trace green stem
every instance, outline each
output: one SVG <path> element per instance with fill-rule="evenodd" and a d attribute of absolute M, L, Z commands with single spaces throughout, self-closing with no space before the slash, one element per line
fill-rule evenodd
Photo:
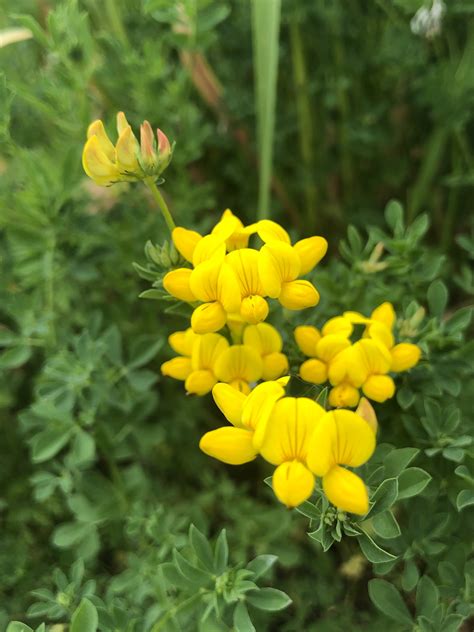
<path fill-rule="evenodd" d="M 293 73 L 298 121 L 300 151 L 304 167 L 304 180 L 306 207 L 307 218 L 311 223 L 317 204 L 317 189 L 314 178 L 313 125 L 311 104 L 307 88 L 308 83 L 307 72 L 300 26 L 294 17 L 290 24 L 290 36 L 292 55 Z"/>
<path fill-rule="evenodd" d="M 147 178 L 143 181 L 149 189 L 158 205 L 171 234 L 175 227 L 176 229 L 176 225 L 170 212 L 168 207 L 155 182 L 152 178 Z"/>
<path fill-rule="evenodd" d="M 189 605 L 198 598 L 201 598 L 202 593 L 196 593 L 190 597 L 176 606 L 170 609 L 162 619 L 155 624 L 151 630 L 151 632 L 158 632 L 163 629 L 163 626 L 168 622 L 170 618 L 174 617 L 179 611 L 183 609 Z"/>

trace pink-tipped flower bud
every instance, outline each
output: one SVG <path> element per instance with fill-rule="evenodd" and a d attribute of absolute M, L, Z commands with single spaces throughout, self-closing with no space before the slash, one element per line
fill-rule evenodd
<path fill-rule="evenodd" d="M 171 160 L 172 152 L 172 148 L 168 139 L 166 135 L 159 129 L 157 129 L 158 149 L 158 162 L 159 160 L 160 174 L 168 166 Z"/>
<path fill-rule="evenodd" d="M 153 130 L 149 122 L 144 120 L 140 128 L 141 159 L 143 167 L 147 170 L 153 170 L 157 163 L 157 155 L 155 149 L 155 142 Z"/>

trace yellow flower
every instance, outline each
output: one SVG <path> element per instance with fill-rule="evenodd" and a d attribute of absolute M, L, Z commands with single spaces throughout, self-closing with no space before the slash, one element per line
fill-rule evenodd
<path fill-rule="evenodd" d="M 390 369 L 392 360 L 390 352 L 385 347 L 376 340 L 366 338 L 358 341 L 353 347 L 355 355 L 354 363 L 357 371 L 361 371 L 364 376 L 362 387 L 364 394 L 370 399 L 381 403 L 392 397 L 395 392 L 395 385 L 392 378 L 387 374 Z"/>
<path fill-rule="evenodd" d="M 191 372 L 186 379 L 185 386 L 187 392 L 198 395 L 204 395 L 211 391 L 213 387 L 218 381 L 216 374 L 216 366 L 219 359 L 224 352 L 228 349 L 229 345 L 228 341 L 222 336 L 216 333 L 209 333 L 199 336 L 197 336 L 192 348 L 191 365 Z"/>
<path fill-rule="evenodd" d="M 319 302 L 319 294 L 315 287 L 308 281 L 298 279 L 302 268 L 301 260 L 296 251 L 288 244 L 281 241 L 271 241 L 262 247 L 259 256 L 259 274 L 265 293 L 272 298 L 276 298 L 287 309 L 296 310 L 314 306 Z"/>
<path fill-rule="evenodd" d="M 234 215 L 228 208 L 223 214 L 220 220 L 213 228 L 211 234 L 223 242 L 227 251 L 232 251 L 239 248 L 246 248 L 251 234 L 255 231 L 254 225 L 249 227 L 245 227 L 239 218 Z M 198 232 L 181 227 L 176 227 L 173 231 L 172 236 L 174 244 L 179 253 L 188 261 L 195 264 L 193 260 L 194 251 L 199 242 L 205 238 Z"/>
<path fill-rule="evenodd" d="M 361 478 L 354 473 L 341 466 L 358 467 L 364 464 L 373 454 L 375 447 L 375 434 L 367 422 L 355 413 L 347 410 L 335 410 L 324 414 L 319 420 L 310 442 L 307 457 L 307 465 L 314 474 L 323 478 L 323 489 L 329 501 L 342 511 L 363 515 L 368 512 L 368 495 L 367 490 Z"/>
<path fill-rule="evenodd" d="M 228 264 L 233 270 L 239 283 L 241 300 L 240 314 L 245 321 L 251 324 L 256 324 L 266 319 L 269 311 L 268 304 L 264 297 L 266 295 L 264 289 L 260 280 L 258 267 L 259 255 L 257 250 L 246 248 L 241 248 L 232 252 L 226 256 L 226 260 Z"/>
<path fill-rule="evenodd" d="M 390 370 L 394 372 L 400 372 L 405 371 L 415 366 L 419 361 L 421 354 L 421 350 L 417 345 L 410 343 L 402 343 L 396 344 L 393 335 L 393 329 L 395 324 L 396 318 L 395 310 L 390 302 L 384 302 L 373 310 L 369 318 L 364 317 L 363 315 L 357 312 L 347 312 L 343 315 L 353 323 L 362 324 L 366 324 L 364 336 L 377 340 L 385 346 L 390 351 L 391 359 Z"/>
<path fill-rule="evenodd" d="M 250 325 L 245 328 L 243 336 L 243 340 L 244 344 L 256 350 L 261 356 L 263 363 L 262 379 L 266 381 L 274 380 L 287 373 L 289 368 L 288 360 L 286 355 L 282 353 L 283 341 L 277 329 L 268 323 L 262 323 L 255 325 Z"/>
<path fill-rule="evenodd" d="M 192 368 L 191 359 L 193 347 L 198 337 L 189 327 L 187 330 L 175 332 L 168 337 L 168 341 L 173 350 L 180 355 L 162 364 L 161 369 L 163 375 L 171 377 L 175 379 L 185 381 L 192 372 Z"/>
<path fill-rule="evenodd" d="M 256 382 L 261 378 L 263 369 L 263 363 L 261 358 L 256 350 L 245 345 L 232 345 L 221 354 L 216 363 L 215 368 L 215 373 L 219 381 L 229 384 L 234 388 L 245 394 L 249 393 L 251 389 L 250 383 Z"/>
<path fill-rule="evenodd" d="M 189 286 L 192 293 L 203 304 L 198 306 L 194 311 L 191 318 L 191 326 L 195 333 L 206 333 L 219 331 L 227 322 L 227 313 L 239 312 L 241 303 L 239 283 L 233 270 L 225 261 L 221 262 L 214 258 L 199 264 L 189 275 Z"/>
<path fill-rule="evenodd" d="M 328 244 L 325 238 L 318 236 L 313 236 L 299 241 L 294 244 L 293 249 L 297 255 L 300 262 L 300 267 L 299 274 L 304 275 L 311 271 L 324 256 L 327 252 Z M 291 241 L 289 236 L 285 229 L 275 222 L 271 220 L 262 220 L 257 223 L 256 228 L 258 234 L 264 243 L 280 242 L 291 245 Z"/>
<path fill-rule="evenodd" d="M 275 402 L 284 395 L 284 388 L 278 382 L 267 382 L 259 385 L 247 396 L 226 384 L 220 383 L 215 385 L 212 392 L 215 402 L 232 426 L 219 428 L 207 433 L 201 438 L 200 449 L 208 455 L 227 463 L 235 465 L 246 463 L 254 459 L 258 453 L 265 435 L 268 420 Z"/>
<path fill-rule="evenodd" d="M 146 120 L 141 127 L 141 146 L 138 142 L 123 112 L 118 112 L 117 117 L 117 125 L 118 139 L 115 147 L 110 140 L 101 121 L 97 120 L 90 125 L 87 131 L 87 141 L 84 147 L 82 158 L 84 170 L 98 185 L 107 186 L 120 181 L 126 181 L 141 180 L 148 177 L 158 177 L 170 163 L 172 154 L 172 148 L 166 136 L 161 130 L 157 130 L 157 143 L 150 125 Z"/>
<path fill-rule="evenodd" d="M 315 479 L 307 464 L 307 458 L 310 445 L 310 440 L 320 419 L 324 414 L 324 409 L 312 400 L 302 397 L 298 398 L 284 397 L 275 404 L 268 421 L 265 436 L 260 451 L 263 458 L 277 467 L 273 474 L 272 485 L 277 498 L 288 507 L 295 507 L 309 498 L 314 489 Z"/>
<path fill-rule="evenodd" d="M 315 346 L 311 359 L 304 361 L 300 367 L 299 373 L 302 379 L 313 384 L 322 384 L 328 380 L 328 374 L 332 365 L 341 352 L 352 345 L 345 335 L 335 334 L 330 334 L 323 336 L 316 342 L 316 332 L 310 332 L 310 330 L 299 331 L 295 335 L 298 340 L 302 341 L 307 351 L 311 351 L 310 344 L 311 336 Z"/>

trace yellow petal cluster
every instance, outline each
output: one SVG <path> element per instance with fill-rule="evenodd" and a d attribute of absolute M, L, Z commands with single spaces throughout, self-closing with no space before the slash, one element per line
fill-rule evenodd
<path fill-rule="evenodd" d="M 272 483 L 275 494 L 282 503 L 289 507 L 297 506 L 309 498 L 314 491 L 317 476 L 322 479 L 322 488 L 329 501 L 341 510 L 362 515 L 368 512 L 368 492 L 361 478 L 346 467 L 356 468 L 364 464 L 371 456 L 375 448 L 375 435 L 370 408 L 364 408 L 362 415 L 344 409 L 327 412 L 318 404 L 309 398 L 285 396 L 283 385 L 277 381 L 269 381 L 258 385 L 248 396 L 224 384 L 217 384 L 213 390 L 214 400 L 232 426 L 222 427 L 206 433 L 201 439 L 200 447 L 203 452 L 226 463 L 237 465 L 251 461 L 259 454 L 268 462 L 275 466 Z"/>
<path fill-rule="evenodd" d="M 173 148 L 165 134 L 159 128 L 155 137 L 149 121 L 144 121 L 140 130 L 140 144 L 135 136 L 123 112 L 118 112 L 117 117 L 117 127 L 118 139 L 115 145 L 111 141 L 101 120 L 97 120 L 91 123 L 87 131 L 87 140 L 83 149 L 82 160 L 84 171 L 96 184 L 103 186 L 109 186 L 117 182 L 141 180 L 149 177 L 158 178 L 171 161 Z"/>
<path fill-rule="evenodd" d="M 357 312 L 346 312 L 341 316 L 330 319 L 323 327 L 321 331 L 311 326 L 301 326 L 296 328 L 294 334 L 297 345 L 308 359 L 301 364 L 299 374 L 303 380 L 316 384 L 330 383 L 329 404 L 336 408 L 357 406 L 361 391 L 368 399 L 381 403 L 395 395 L 395 382 L 390 374 L 410 369 L 418 363 L 421 355 L 421 349 L 415 344 L 403 342 L 396 344 L 393 332 L 396 322 L 396 315 L 392 304 L 386 301 L 380 305 L 367 317 Z M 365 326 L 360 339 L 352 342 L 351 337 L 353 333 L 357 334 L 358 325 Z"/>
<path fill-rule="evenodd" d="M 228 208 L 209 234 L 204 236 L 195 231 L 182 227 L 175 228 L 172 234 L 174 245 L 188 265 L 168 272 L 163 279 L 163 288 L 177 299 L 193 304 L 194 309 L 190 324 L 196 334 L 219 332 L 227 323 L 231 327 L 237 323 L 256 325 L 266 321 L 270 310 L 269 299 L 277 299 L 282 306 L 293 311 L 314 306 L 319 302 L 319 294 L 313 284 L 299 277 L 311 271 L 324 255 L 327 249 L 327 241 L 322 237 L 316 236 L 301 240 L 292 245 L 286 231 L 279 225 L 269 220 L 263 220 L 246 227 Z M 258 235 L 263 244 L 259 249 L 249 247 L 249 240 L 254 233 Z"/>

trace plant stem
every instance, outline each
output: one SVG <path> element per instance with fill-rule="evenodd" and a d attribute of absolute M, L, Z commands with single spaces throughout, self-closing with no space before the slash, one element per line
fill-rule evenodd
<path fill-rule="evenodd" d="M 160 621 L 159 621 L 152 627 L 151 632 L 158 632 L 163 629 L 164 624 L 172 617 L 187 606 L 197 599 L 201 597 L 201 593 L 198 592 L 176 606 L 170 609 Z"/>
<path fill-rule="evenodd" d="M 171 234 L 176 225 L 166 203 L 157 186 L 155 182 L 152 178 L 146 178 L 144 182 L 151 192 L 161 211 L 170 232 Z"/>
<path fill-rule="evenodd" d="M 308 83 L 307 72 L 300 26 L 294 17 L 290 23 L 290 34 L 293 68 L 293 79 L 295 88 L 300 148 L 301 155 L 304 167 L 304 183 L 307 218 L 311 224 L 316 209 L 317 201 L 317 188 L 314 180 L 315 174 L 313 144 L 313 125 L 310 99 L 307 87 Z"/>

